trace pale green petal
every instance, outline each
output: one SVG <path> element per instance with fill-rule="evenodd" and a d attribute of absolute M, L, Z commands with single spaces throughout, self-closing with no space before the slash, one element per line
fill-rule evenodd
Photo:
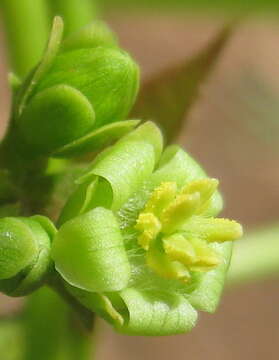
<path fill-rule="evenodd" d="M 176 182 L 179 188 L 181 188 L 186 185 L 190 183 L 191 181 L 200 179 L 207 178 L 207 176 L 205 172 L 195 160 L 180 147 L 175 145 L 173 145 L 166 148 L 166 149 L 163 153 L 157 169 L 152 176 L 151 181 L 155 188 L 163 182 Z M 216 191 L 212 197 L 208 208 L 205 215 L 213 216 L 219 213 L 222 209 L 222 203 L 221 198 L 217 191 Z"/>
<path fill-rule="evenodd" d="M 107 180 L 111 186 L 113 193 L 112 209 L 117 210 L 129 199 L 131 195 L 141 188 L 144 182 L 149 179 L 153 171 L 155 165 L 156 159 L 160 153 L 162 145 L 162 137 L 158 128 L 154 125 L 150 123 L 145 123 L 119 141 L 102 155 L 94 162 L 92 166 L 84 176 L 79 179 L 79 183 L 85 182 L 94 176 L 98 176 Z"/>
<path fill-rule="evenodd" d="M 152 291 L 141 291 L 134 288 L 129 288 L 121 291 L 120 295 L 127 307 L 128 314 L 123 316 L 125 320 L 123 326 L 117 328 L 120 332 L 133 335 L 155 336 L 168 335 L 183 333 L 190 331 L 195 325 L 197 318 L 197 313 L 183 296 L 176 294 Z"/>
<path fill-rule="evenodd" d="M 130 335 L 155 336 L 170 335 L 188 332 L 194 327 L 197 319 L 197 313 L 185 297 L 175 293 L 171 294 L 160 291 L 146 291 L 133 288 L 127 288 L 118 293 L 114 293 L 104 294 L 87 292 L 76 288 L 67 286 L 72 295 L 76 297 L 82 304 L 93 311 L 113 325 L 118 332 Z"/>
<path fill-rule="evenodd" d="M 113 123 L 102 127 L 97 129 L 74 141 L 56 150 L 53 155 L 55 157 L 71 157 L 79 155 L 99 149 L 112 142 L 115 140 L 120 138 L 130 132 L 133 128 L 139 124 L 139 120 L 127 120 Z"/>
<path fill-rule="evenodd" d="M 130 277 L 130 268 L 119 227 L 116 219 L 111 211 L 100 207 L 98 207 L 63 224 L 58 232 L 53 242 L 52 255 L 57 270 L 66 281 L 72 285 L 90 291 L 100 292 L 120 290 L 126 286 Z"/>
<path fill-rule="evenodd" d="M 215 311 L 219 303 L 220 297 L 222 293 L 226 277 L 227 272 L 230 262 L 232 250 L 232 245 L 231 241 L 226 243 L 218 244 L 211 244 L 212 248 L 216 250 L 220 255 L 222 259 L 222 263 L 216 268 L 205 273 L 201 273 L 196 277 L 195 282 L 195 290 L 191 293 L 187 297 L 189 301 L 196 309 L 212 313 Z"/>

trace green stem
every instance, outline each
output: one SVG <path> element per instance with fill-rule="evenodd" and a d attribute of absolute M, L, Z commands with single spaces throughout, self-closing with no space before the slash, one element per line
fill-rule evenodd
<path fill-rule="evenodd" d="M 48 0 L 52 11 L 53 16 L 59 15 L 63 18 L 65 25 L 65 33 L 66 35 L 73 32 L 78 30 L 82 27 L 88 24 L 94 20 L 96 15 L 97 8 L 96 4 L 96 0 Z"/>
<path fill-rule="evenodd" d="M 40 59 L 47 41 L 49 30 L 48 15 L 45 0 L 2 0 L 1 5 L 7 38 L 7 44 L 9 51 L 10 60 L 13 71 L 17 73 L 20 76 L 24 76 L 29 72 L 31 68 L 35 66 Z"/>
<path fill-rule="evenodd" d="M 89 335 L 84 333 L 75 319 L 71 308 L 54 292 L 47 288 L 43 288 L 29 296 L 24 313 L 24 323 L 25 349 L 23 359 L 28 360 L 84 360 L 90 359 L 91 347 L 91 340 Z"/>
<path fill-rule="evenodd" d="M 254 231 L 249 233 L 237 243 L 234 249 L 230 270 L 228 276 L 228 285 L 237 285 L 267 279 L 274 277 L 279 278 L 279 224 L 274 224 L 274 225 Z"/>

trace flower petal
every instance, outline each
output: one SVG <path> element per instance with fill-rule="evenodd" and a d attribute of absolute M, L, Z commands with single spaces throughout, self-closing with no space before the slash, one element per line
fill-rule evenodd
<path fill-rule="evenodd" d="M 113 193 L 112 210 L 117 210 L 126 202 L 133 193 L 140 189 L 144 182 L 149 178 L 153 171 L 155 163 L 161 152 L 162 146 L 162 136 L 158 128 L 153 123 L 145 123 L 119 141 L 112 147 L 104 152 L 93 164 L 86 174 L 78 180 L 79 184 L 91 180 L 94 176 L 98 176 L 107 180 L 111 186 Z"/>
<path fill-rule="evenodd" d="M 195 180 L 207 178 L 207 175 L 197 162 L 189 155 L 182 149 L 179 146 L 174 145 L 167 147 L 163 153 L 157 169 L 152 176 L 151 181 L 153 186 L 156 187 L 163 182 L 170 182 L 175 181 L 180 189 L 181 188 L 186 185 Z M 218 214 L 222 209 L 222 200 L 217 190 L 212 196 L 208 207 L 206 211 L 206 216 L 214 216 Z"/>
<path fill-rule="evenodd" d="M 212 248 L 216 250 L 220 255 L 223 260 L 221 264 L 216 268 L 208 272 L 199 274 L 195 284 L 195 290 L 187 297 L 189 301 L 196 309 L 212 313 L 215 311 L 219 303 L 220 297 L 223 289 L 227 271 L 229 266 L 231 257 L 232 249 L 232 243 L 230 242 L 219 244 L 211 244 Z"/>
<path fill-rule="evenodd" d="M 123 333 L 134 335 L 154 336 L 175 334 L 189 332 L 194 326 L 197 319 L 197 313 L 183 296 L 177 294 L 173 294 L 161 292 L 152 292 L 140 290 L 133 288 L 129 288 L 121 291 L 120 295 L 127 307 L 128 315 L 124 316 L 124 325 L 121 327 L 118 326 L 118 330 Z"/>
<path fill-rule="evenodd" d="M 106 145 L 114 140 L 118 139 L 132 130 L 139 122 L 139 120 L 129 120 L 117 122 L 104 126 L 93 131 L 56 150 L 53 156 L 56 157 L 71 157 L 79 155 L 99 149 Z"/>
<path fill-rule="evenodd" d="M 120 290 L 127 285 L 130 275 L 130 268 L 119 227 L 116 219 L 111 211 L 104 208 L 98 207 L 63 224 L 56 236 L 53 243 L 52 256 L 55 262 L 56 269 L 66 281 L 72 285 L 85 290 L 99 292 Z"/>
<path fill-rule="evenodd" d="M 85 306 L 95 312 L 114 326 L 116 330 L 122 333 L 130 335 L 156 336 L 169 335 L 188 332 L 194 327 L 197 319 L 197 313 L 185 297 L 178 294 L 165 293 L 161 291 L 155 292 L 146 291 L 133 288 L 128 288 L 116 293 L 104 294 L 87 292 L 67 285 L 68 290 Z"/>

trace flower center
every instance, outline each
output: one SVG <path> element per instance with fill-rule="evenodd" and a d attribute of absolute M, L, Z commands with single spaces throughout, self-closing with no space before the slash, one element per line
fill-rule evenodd
<path fill-rule="evenodd" d="M 237 222 L 224 219 L 212 218 L 206 217 L 206 212 L 211 203 L 212 197 L 216 190 L 219 182 L 215 179 L 201 179 L 190 182 L 179 191 L 175 182 L 164 182 L 154 190 L 141 213 L 139 214 L 135 228 L 139 231 L 138 242 L 141 247 L 146 251 L 146 259 L 148 266 L 159 275 L 165 278 L 175 278 L 187 283 L 191 278 L 192 272 L 199 271 L 205 272 L 214 268 L 221 263 L 221 259 L 218 253 L 210 243 L 217 242 L 231 241 L 239 238 L 242 234 L 242 228 Z"/>

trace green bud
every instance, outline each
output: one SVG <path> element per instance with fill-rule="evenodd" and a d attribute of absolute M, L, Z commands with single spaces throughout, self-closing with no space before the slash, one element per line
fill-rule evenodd
<path fill-rule="evenodd" d="M 62 51 L 66 51 L 78 49 L 93 48 L 99 46 L 117 47 L 117 40 L 115 35 L 105 23 L 101 21 L 94 21 L 94 22 L 84 27 L 79 31 L 75 32 L 65 39 L 62 45 Z"/>
<path fill-rule="evenodd" d="M 138 67 L 127 53 L 115 48 L 102 47 L 79 49 L 58 54 L 50 68 L 38 82 L 35 92 L 28 100 L 18 120 L 19 133 L 27 147 L 32 152 L 37 154 L 54 155 L 61 152 L 61 148 L 70 144 L 75 146 L 75 142 L 79 140 L 79 154 L 84 149 L 80 145 L 80 138 L 85 145 L 89 142 L 94 149 L 94 141 L 89 135 L 96 136 L 96 131 L 113 123 L 117 124 L 125 119 L 133 105 L 138 88 Z M 110 134 L 112 129 L 107 129 Z"/>
<path fill-rule="evenodd" d="M 124 119 L 127 115 L 135 99 L 138 87 L 138 67 L 127 53 L 121 50 L 104 47 L 87 49 L 80 49 L 58 55 L 55 60 L 50 71 L 44 77 L 40 82 L 37 89 L 38 92 L 56 85 L 64 84 L 72 87 L 80 91 L 89 101 L 95 110 L 96 116 L 96 120 L 95 127 Z"/>
<path fill-rule="evenodd" d="M 27 294 L 40 286 L 43 281 L 50 270 L 52 266 L 50 255 L 51 239 L 56 231 L 53 225 L 47 218 L 40 216 L 34 216 L 30 218 L 14 217 L 8 217 L 0 219 L 0 291 L 12 296 L 21 296 Z"/>

